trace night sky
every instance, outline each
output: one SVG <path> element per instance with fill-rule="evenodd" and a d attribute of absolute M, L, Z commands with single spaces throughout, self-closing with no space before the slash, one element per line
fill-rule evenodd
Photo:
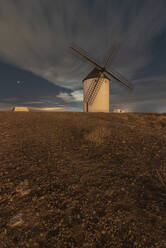
<path fill-rule="evenodd" d="M 72 0 L 0 0 L 0 110 L 6 110 L 10 109 L 14 106 L 28 106 L 35 110 L 60 107 L 65 110 L 72 111 L 82 111 L 82 79 L 94 68 L 71 54 L 68 47 L 72 41 L 88 51 L 90 55 L 102 63 L 105 56 L 114 40 L 120 41 L 120 49 L 111 66 L 118 71 L 134 85 L 134 92 L 129 92 L 112 81 L 110 85 L 110 106 L 121 108 L 127 111 L 142 112 L 166 112 L 166 0 Z"/>

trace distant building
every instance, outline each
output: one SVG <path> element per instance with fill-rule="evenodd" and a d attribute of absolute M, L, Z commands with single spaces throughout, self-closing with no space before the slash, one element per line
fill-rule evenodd
<path fill-rule="evenodd" d="M 114 109 L 113 112 L 116 113 L 124 113 L 126 111 L 119 109 Z"/>
<path fill-rule="evenodd" d="M 29 112 L 29 111 L 28 107 L 14 107 L 12 110 L 12 112 Z"/>

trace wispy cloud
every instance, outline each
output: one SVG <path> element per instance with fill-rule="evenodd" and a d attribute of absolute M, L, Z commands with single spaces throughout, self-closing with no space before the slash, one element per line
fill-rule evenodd
<path fill-rule="evenodd" d="M 83 92 L 81 90 L 78 90 L 74 91 L 70 93 L 63 93 L 63 92 L 56 96 L 61 99 L 62 99 L 66 102 L 82 102 L 83 98 Z"/>
<path fill-rule="evenodd" d="M 63 111 L 61 112 L 67 111 L 69 110 L 65 107 L 50 107 L 46 108 L 42 107 L 44 108 L 31 107 L 30 111 L 31 110 L 32 111 L 36 111 L 51 112 L 60 112 Z"/>

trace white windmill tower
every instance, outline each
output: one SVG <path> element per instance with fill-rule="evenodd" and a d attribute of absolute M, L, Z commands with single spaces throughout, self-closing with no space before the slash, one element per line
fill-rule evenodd
<path fill-rule="evenodd" d="M 115 55 L 119 49 L 119 45 L 116 41 L 111 48 L 109 54 L 105 59 L 104 66 L 102 66 L 97 62 L 89 56 L 87 52 L 78 46 L 74 44 L 73 44 L 69 47 L 80 56 L 86 60 L 86 61 L 95 66 L 93 70 L 89 73 L 87 77 L 83 79 L 83 86 L 84 102 L 83 106 L 84 112 L 109 112 L 109 86 L 110 80 L 106 75 L 106 74 L 110 76 L 115 80 L 122 86 L 129 88 L 127 89 L 132 89 L 133 87 L 121 74 L 116 72 L 112 67 L 109 70 L 107 69 L 110 65 Z"/>

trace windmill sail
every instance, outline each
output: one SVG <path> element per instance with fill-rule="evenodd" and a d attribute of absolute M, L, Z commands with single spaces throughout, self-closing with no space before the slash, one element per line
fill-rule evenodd
<path fill-rule="evenodd" d="M 84 101 L 88 102 L 91 95 L 94 89 L 96 84 L 96 80 L 93 80 L 90 84 L 90 85 L 87 91 L 85 96 L 84 97 Z"/>
<path fill-rule="evenodd" d="M 119 50 L 120 46 L 120 43 L 116 41 L 115 40 L 109 51 L 104 60 L 104 68 L 108 67 L 107 68 L 111 65 L 111 64 L 113 60 L 117 54 Z"/>
<path fill-rule="evenodd" d="M 112 68 L 108 71 L 109 70 L 105 70 L 105 72 L 111 76 L 113 78 L 119 83 L 120 83 L 121 86 L 126 87 L 131 90 L 132 88 L 133 90 L 133 85 L 119 73 Z"/>
<path fill-rule="evenodd" d="M 94 88 L 89 99 L 88 103 L 91 105 L 92 105 L 101 87 L 104 81 L 104 76 L 100 76 L 97 80 L 96 78 L 96 83 Z"/>
<path fill-rule="evenodd" d="M 96 67 L 100 69 L 102 69 L 102 68 L 97 61 L 92 58 L 91 58 L 87 52 L 88 51 L 86 51 L 73 43 L 72 43 L 69 48 L 70 48 L 76 53 L 83 58 L 88 62 Z"/>

